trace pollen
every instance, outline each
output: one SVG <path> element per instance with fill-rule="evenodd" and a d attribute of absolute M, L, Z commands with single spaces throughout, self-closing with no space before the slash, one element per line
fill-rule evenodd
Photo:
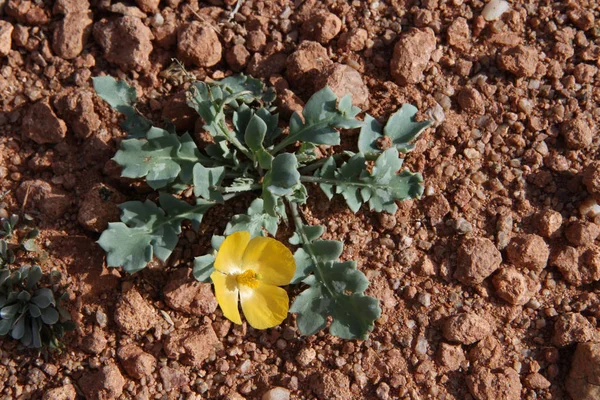
<path fill-rule="evenodd" d="M 259 281 L 260 275 L 258 274 L 253 270 L 250 269 L 240 274 L 236 275 L 236 280 L 239 285 L 243 285 L 247 286 L 251 288 L 255 288 L 259 286 Z"/>

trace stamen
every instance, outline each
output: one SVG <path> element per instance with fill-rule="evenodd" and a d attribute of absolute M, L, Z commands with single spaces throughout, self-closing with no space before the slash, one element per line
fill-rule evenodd
<path fill-rule="evenodd" d="M 251 288 L 255 288 L 259 286 L 259 280 L 257 280 L 261 277 L 253 270 L 250 269 L 240 274 L 236 275 L 236 280 L 239 285 L 243 285 L 247 286 Z"/>

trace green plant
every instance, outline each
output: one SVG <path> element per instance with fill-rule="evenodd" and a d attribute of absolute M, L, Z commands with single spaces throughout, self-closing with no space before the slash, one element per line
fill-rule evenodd
<path fill-rule="evenodd" d="M 39 287 L 39 283 L 44 275 L 39 266 L 24 266 L 12 272 L 7 269 L 0 269 L 0 336 L 10 335 L 13 339 L 20 340 L 23 345 L 27 347 L 40 348 L 43 344 L 51 349 L 60 349 L 61 345 L 59 340 L 65 332 L 74 329 L 74 325 L 70 320 L 70 314 L 60 305 L 68 296 L 66 292 L 57 297 L 51 288 Z M 60 275 L 52 274 L 51 278 L 59 279 Z"/>
<path fill-rule="evenodd" d="M 39 233 L 39 229 L 27 226 L 19 225 L 20 220 L 19 216 L 14 214 L 6 218 L 0 218 L 0 267 L 14 263 L 16 257 L 14 252 L 21 250 L 31 252 L 38 250 L 35 240 Z M 21 232 L 20 238 L 16 244 L 11 244 L 10 240 L 14 237 L 17 232 L 17 227 Z M 31 222 L 31 217 L 26 214 L 24 218 L 26 222 Z"/>
<path fill-rule="evenodd" d="M 211 82 L 192 82 L 187 93 L 189 106 L 197 111 L 214 141 L 201 152 L 189 134 L 178 135 L 168 130 L 152 126 L 149 121 L 135 112 L 135 89 L 110 77 L 94 77 L 95 91 L 114 108 L 125 115 L 124 127 L 129 135 L 113 159 L 123 167 L 122 177 L 145 178 L 150 187 L 159 191 L 158 203 L 133 201 L 121 204 L 121 222 L 111 223 L 98 242 L 107 253 L 107 265 L 121 267 L 131 273 L 142 270 L 154 256 L 164 261 L 170 256 L 178 240 L 183 220 L 190 220 L 196 230 L 208 209 L 243 192 L 257 193 L 257 197 L 250 205 L 246 214 L 237 215 L 227 224 L 224 235 L 246 230 L 253 235 L 276 235 L 279 223 L 288 221 L 288 212 L 296 230 L 289 243 L 298 247 L 294 255 L 298 269 L 292 282 L 309 285 L 295 300 L 290 311 L 298 314 L 298 328 L 302 334 L 312 334 L 325 327 L 331 316 L 330 333 L 343 338 L 366 338 L 380 312 L 378 300 L 364 294 L 369 282 L 353 261 L 339 262 L 344 247 L 340 241 L 320 239 L 325 227 L 305 225 L 298 205 L 305 204 L 309 193 L 305 184 L 318 184 L 329 199 L 340 193 L 354 213 L 365 203 L 373 211 L 395 213 L 396 201 L 419 197 L 423 191 L 421 174 L 405 171 L 398 173 L 403 161 L 398 155 L 414 148 L 411 143 L 431 122 L 414 122 L 416 108 L 405 104 L 383 127 L 367 114 L 364 122 L 356 119 L 360 109 L 352 105 L 350 94 L 339 100 L 330 88 L 325 88 L 314 94 L 306 104 L 302 114 L 294 114 L 289 123 L 289 132 L 283 136 L 273 105 L 274 92 L 258 80 L 242 75 Z M 347 151 L 325 158 L 318 158 L 317 146 L 340 145 L 340 129 L 361 128 L 357 153 Z M 195 258 L 194 274 L 199 281 L 207 281 L 213 270 L 214 253 Z M 190 202 L 174 196 L 191 187 L 195 196 Z M 212 243 L 216 251 L 224 240 L 224 236 L 213 236 Z"/>

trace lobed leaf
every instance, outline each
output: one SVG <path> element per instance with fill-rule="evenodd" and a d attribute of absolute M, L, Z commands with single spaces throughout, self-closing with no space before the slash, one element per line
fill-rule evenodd
<path fill-rule="evenodd" d="M 358 144 L 359 151 L 369 157 L 379 154 L 383 151 L 376 143 L 384 137 L 388 137 L 391 141 L 393 145 L 399 152 L 406 153 L 412 151 L 415 146 L 412 142 L 421 135 L 423 131 L 433 123 L 433 121 L 415 121 L 415 115 L 419 112 L 417 108 L 409 104 L 403 104 L 400 109 L 391 115 L 382 131 L 381 124 L 368 114 L 365 117 L 365 122 L 361 129 Z"/>
<path fill-rule="evenodd" d="M 179 179 L 186 184 L 192 183 L 193 169 L 197 163 L 212 163 L 207 158 L 201 155 L 191 137 L 187 133 L 181 136 L 171 134 L 164 130 L 157 128 L 152 128 L 148 133 L 148 139 L 129 139 L 122 142 L 120 148 L 112 159 L 123 167 L 122 176 L 130 178 L 140 178 L 145 177 L 149 186 L 154 189 L 163 188 Z"/>
<path fill-rule="evenodd" d="M 151 122 L 144 117 L 138 114 L 134 106 L 137 99 L 136 90 L 123 81 L 118 81 L 112 77 L 108 76 L 99 76 L 93 78 L 93 83 L 96 93 L 114 109 L 127 117 L 122 125 L 131 137 L 138 138 L 145 137 L 147 132 L 152 126 Z"/>
<path fill-rule="evenodd" d="M 247 214 L 241 214 L 235 215 L 229 223 L 228 223 L 224 233 L 227 236 L 238 231 L 250 231 L 251 237 L 260 236 L 266 236 L 265 231 L 274 236 L 276 235 L 279 222 L 279 217 L 274 217 L 265 212 L 264 206 L 264 202 L 260 197 L 251 203 L 247 211 Z"/>
<path fill-rule="evenodd" d="M 335 128 L 351 129 L 360 127 L 363 124 L 355 118 L 360 109 L 347 105 L 347 101 L 341 102 L 339 107 L 337 104 L 337 96 L 328 86 L 317 92 L 309 99 L 304 108 L 302 119 L 296 112 L 290 120 L 290 129 L 289 133 L 274 149 L 275 154 L 287 146 L 298 141 L 316 144 L 331 145 L 337 145 L 341 142 L 339 133 Z"/>
<path fill-rule="evenodd" d="M 178 241 L 178 237 L 181 232 L 181 222 L 186 219 L 192 221 L 195 227 L 198 227 L 206 211 L 216 203 L 200 199 L 196 199 L 196 205 L 190 205 L 167 194 L 161 193 L 159 199 L 161 207 L 148 200 L 144 203 L 137 201 L 122 203 L 120 207 L 122 211 L 121 222 L 110 223 L 108 229 L 103 232 L 97 243 L 107 252 L 107 265 L 111 267 L 123 267 L 128 273 L 133 273 L 143 269 L 155 256 L 164 262 L 170 256 Z M 168 209 L 168 214 L 163 211 Z"/>
<path fill-rule="evenodd" d="M 398 175 L 397 171 L 401 168 L 403 162 L 395 148 L 391 148 L 380 154 L 376 161 L 370 173 L 367 168 L 363 153 L 356 154 L 339 168 L 331 156 L 315 174 L 315 180 L 308 177 L 301 178 L 305 181 L 318 183 L 327 197 L 331 199 L 335 193 L 342 195 L 353 212 L 357 212 L 362 204 L 368 202 L 371 210 L 378 212 L 384 211 L 394 214 L 397 208 L 396 201 L 400 201 L 421 196 L 423 192 L 422 179 L 421 174 L 403 171 Z"/>
<path fill-rule="evenodd" d="M 223 198 L 220 192 L 213 187 L 218 186 L 222 183 L 225 173 L 225 167 L 222 166 L 213 168 L 207 168 L 198 163 L 193 167 L 193 175 L 194 195 L 197 197 L 201 197 L 207 200 L 218 202 L 223 202 Z"/>
<path fill-rule="evenodd" d="M 303 278 L 302 282 L 310 286 L 293 301 L 290 311 L 297 314 L 297 324 L 301 333 L 305 335 L 311 335 L 326 327 L 328 318 L 332 317 L 332 322 L 329 328 L 331 334 L 346 339 L 365 339 L 373 328 L 374 322 L 381 314 L 378 300 L 363 294 L 368 286 L 368 281 L 363 273 L 356 269 L 356 263 L 352 261 L 341 262 L 337 261 L 343 250 L 343 245 L 340 241 L 316 240 L 323 232 L 323 227 L 309 227 L 299 222 L 296 218 L 296 234 L 292 240 L 303 245 L 294 254 L 297 270 L 291 283 L 297 283 Z"/>
<path fill-rule="evenodd" d="M 193 270 L 193 274 L 196 280 L 207 283 L 211 281 L 210 276 L 214 270 L 214 266 L 215 256 L 208 254 L 203 256 L 195 257 L 194 262 Z"/>
<path fill-rule="evenodd" d="M 283 153 L 276 156 L 273 160 L 272 167 L 265 175 L 263 181 L 263 191 L 262 196 L 265 212 L 274 217 L 278 217 L 278 210 L 283 210 L 282 197 L 285 196 L 299 203 L 303 203 L 306 196 L 306 189 L 300 182 L 300 174 L 297 169 L 298 165 L 295 155 L 288 153 Z"/>

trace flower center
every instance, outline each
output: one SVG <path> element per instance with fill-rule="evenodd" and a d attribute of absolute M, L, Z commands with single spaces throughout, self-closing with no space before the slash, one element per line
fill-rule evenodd
<path fill-rule="evenodd" d="M 249 269 L 244 272 L 236 275 L 236 280 L 239 285 L 243 285 L 247 286 L 251 288 L 255 288 L 259 286 L 259 283 L 260 275 L 255 272 L 254 270 Z"/>

